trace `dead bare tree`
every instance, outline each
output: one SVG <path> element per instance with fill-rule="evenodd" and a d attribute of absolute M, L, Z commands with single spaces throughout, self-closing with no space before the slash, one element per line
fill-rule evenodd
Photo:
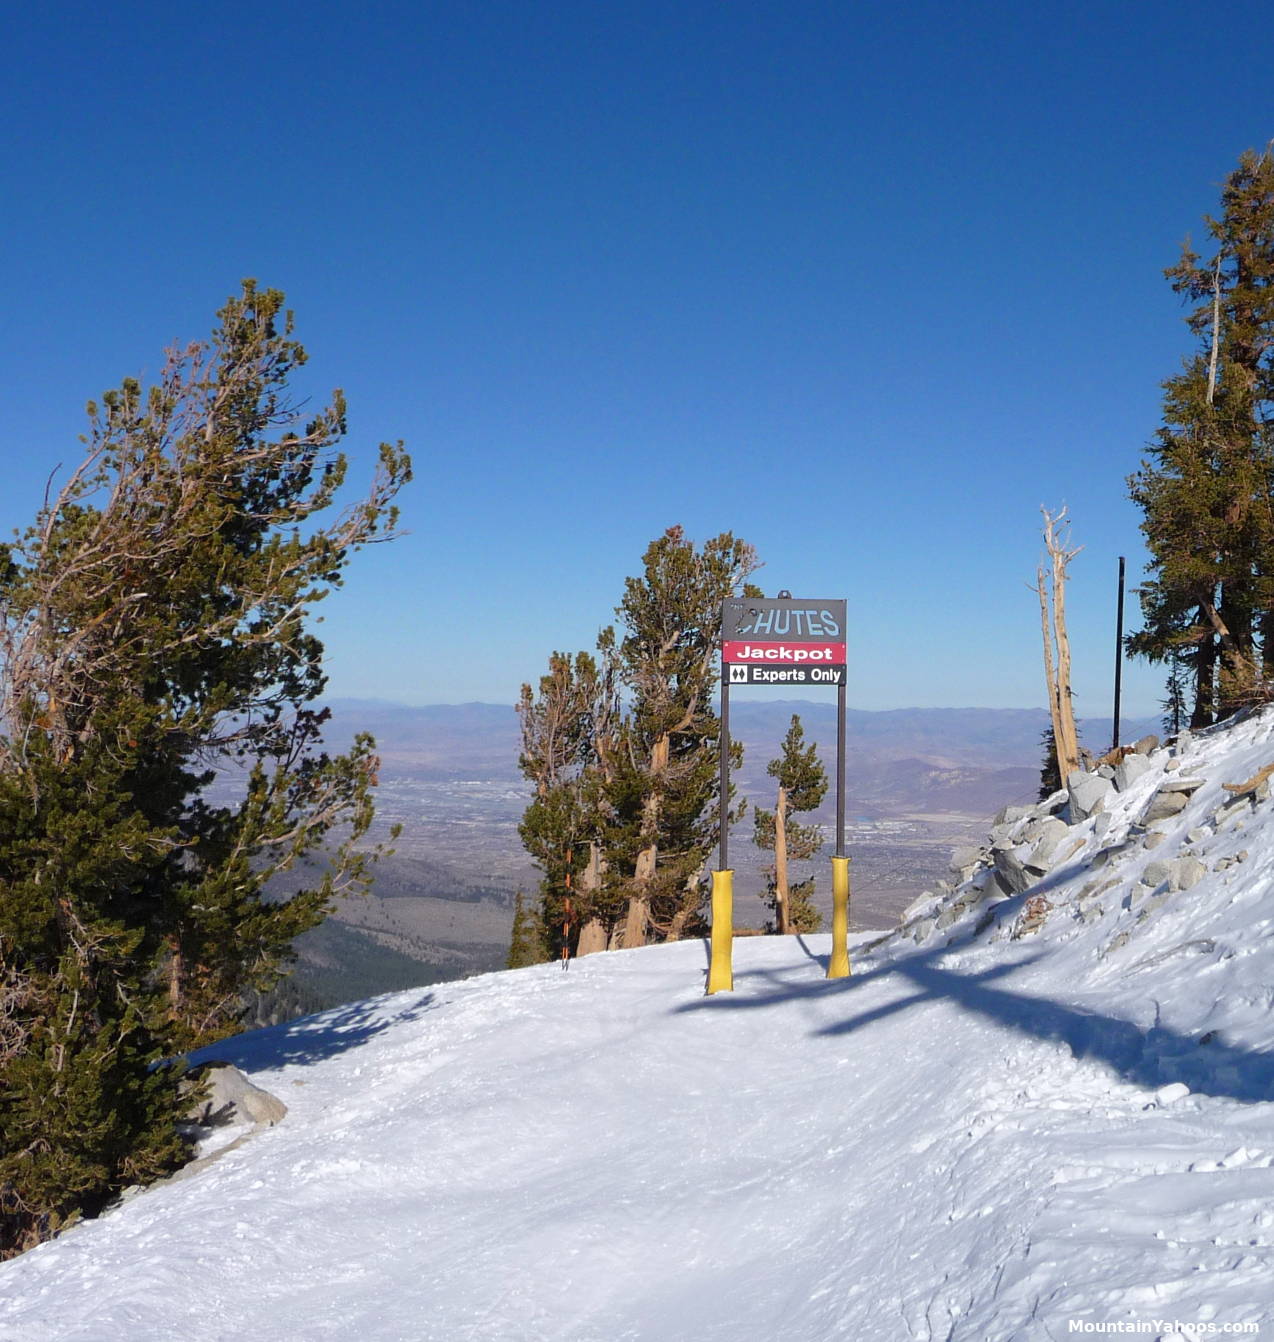
<path fill-rule="evenodd" d="M 1064 782 L 1080 765 L 1078 738 L 1074 717 L 1071 686 L 1071 657 L 1065 616 L 1065 587 L 1069 563 L 1083 547 L 1068 547 L 1070 525 L 1065 506 L 1055 515 L 1042 505 L 1047 566 L 1042 560 L 1037 569 L 1037 581 L 1033 589 L 1039 598 L 1045 672 L 1051 722 L 1060 778 Z"/>

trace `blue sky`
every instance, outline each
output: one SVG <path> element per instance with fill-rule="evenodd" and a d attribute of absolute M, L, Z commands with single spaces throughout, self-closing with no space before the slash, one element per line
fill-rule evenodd
<path fill-rule="evenodd" d="M 651 539 L 675 522 L 699 539 L 729 528 L 758 547 L 765 590 L 849 599 L 850 703 L 862 708 L 1043 704 L 1037 609 L 1028 588 L 1039 553 L 1038 505 L 1070 506 L 1078 555 L 1069 594 L 1079 712 L 1108 712 L 1117 555 L 1128 554 L 1133 583 L 1144 559 L 1124 482 L 1158 423 L 1159 386 L 1191 348 L 1178 302 L 1162 277 L 1242 151 L 1274 137 L 1268 5 L 923 3 L 327 4 L 45 5 L 9 20 L 0 99 L 9 136 L 4 162 L 1 529 L 28 522 L 54 465 L 76 460 L 85 400 L 130 374 L 154 374 L 165 344 L 201 335 L 242 275 L 285 290 L 311 357 L 299 390 L 315 398 L 340 385 L 349 397 L 353 476 L 366 477 L 379 440 L 405 438 L 418 470 L 403 507 L 410 536 L 365 554 L 325 611 L 333 693 L 417 702 L 510 701 L 554 649 L 589 646 Z M 1144 665 L 1126 673 L 1126 707 L 1153 712 L 1163 676 Z"/>

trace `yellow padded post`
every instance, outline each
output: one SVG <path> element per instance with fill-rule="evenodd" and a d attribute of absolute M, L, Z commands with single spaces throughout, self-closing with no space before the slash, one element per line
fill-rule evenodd
<path fill-rule="evenodd" d="M 830 979 L 850 976 L 851 972 L 847 949 L 848 917 L 850 891 L 849 856 L 833 856 L 831 860 L 833 872 L 833 900 L 832 951 L 828 966 L 826 977 Z"/>
<path fill-rule="evenodd" d="M 711 908 L 712 913 L 711 934 L 711 951 L 706 993 L 710 995 L 720 991 L 731 991 L 733 987 L 732 964 L 732 870 L 712 871 Z"/>

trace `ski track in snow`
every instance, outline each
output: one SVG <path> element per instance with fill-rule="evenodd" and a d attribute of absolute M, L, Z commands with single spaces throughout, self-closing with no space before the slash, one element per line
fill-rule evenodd
<path fill-rule="evenodd" d="M 1188 845 L 1210 870 L 1194 889 L 1151 901 L 1135 881 L 1150 859 L 1175 856 L 1232 782 L 1274 759 L 1274 714 L 1194 739 L 1177 774 L 1208 779 L 1153 854 L 1124 837 L 1163 774 L 1160 766 L 1115 800 L 1109 833 L 1089 845 L 1043 883 L 1056 907 L 1039 934 L 1011 941 L 1004 934 L 1026 897 L 1005 902 L 999 924 L 974 937 L 979 911 L 916 944 L 897 938 L 854 956 L 853 979 L 823 979 L 830 938 L 749 938 L 735 942 L 735 992 L 704 998 L 705 949 L 700 942 L 610 954 L 373 999 L 214 1047 L 287 1102 L 290 1114 L 188 1180 L 156 1187 L 0 1269 L 0 1340 L 18 1342 L 162 1342 L 182 1338 L 448 1342 L 727 1342 L 880 1339 L 885 1342 L 1031 1342 L 1073 1336 L 1068 1321 L 1260 1322 L 1274 1336 L 1274 802 Z M 1079 891 L 1096 876 L 1112 882 L 1088 922 L 1077 917 Z"/>

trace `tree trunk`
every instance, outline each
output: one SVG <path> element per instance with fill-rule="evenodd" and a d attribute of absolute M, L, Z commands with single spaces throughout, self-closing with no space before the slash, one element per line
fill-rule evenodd
<path fill-rule="evenodd" d="M 1050 608 L 1044 568 L 1041 564 L 1037 569 L 1037 582 L 1036 591 L 1039 598 L 1047 697 L 1053 736 L 1053 747 L 1061 786 L 1065 786 L 1066 778 L 1060 745 L 1062 736 L 1057 689 L 1057 679 L 1054 666 Z"/>
<path fill-rule="evenodd" d="M 622 944 L 627 947 L 645 945 L 648 932 L 649 900 L 649 885 L 655 873 L 658 857 L 658 827 L 662 802 L 663 778 L 670 754 L 670 737 L 665 735 L 656 739 L 651 751 L 649 770 L 649 791 L 643 802 L 642 832 L 644 845 L 637 853 L 634 871 L 634 893 L 629 899 Z"/>
<path fill-rule="evenodd" d="M 790 911 L 786 831 L 787 789 L 779 785 L 775 815 L 775 907 L 777 932 L 782 935 L 790 933 Z"/>
<path fill-rule="evenodd" d="M 1195 701 L 1190 721 L 1191 730 L 1211 725 L 1213 721 L 1214 687 L 1217 647 L 1215 637 L 1211 632 L 1205 634 L 1198 646 L 1196 660 Z M 1200 623 L 1208 617 L 1202 608 L 1199 613 Z"/>
<path fill-rule="evenodd" d="M 691 911 L 688 900 L 678 909 L 670 923 L 667 940 L 671 942 L 681 940 Z"/>
<path fill-rule="evenodd" d="M 1259 636 L 1261 649 L 1260 668 L 1264 680 L 1268 682 L 1274 680 L 1274 610 L 1266 608 L 1259 612 L 1256 622 L 1257 626 L 1256 632 Z"/>
<path fill-rule="evenodd" d="M 1064 508 L 1055 516 L 1042 507 L 1045 522 L 1044 540 L 1051 563 L 1051 589 L 1042 564 L 1037 570 L 1037 592 L 1040 604 L 1046 678 L 1059 774 L 1064 786 L 1070 773 L 1079 768 L 1080 759 L 1070 686 L 1071 660 L 1065 615 L 1065 586 L 1069 561 L 1080 551 L 1067 549 L 1061 526 L 1067 522 Z M 1052 654 L 1056 647 L 1056 665 Z"/>
<path fill-rule="evenodd" d="M 577 942 L 576 957 L 607 950 L 607 936 L 605 926 L 596 915 L 589 915 L 582 924 Z M 592 842 L 589 846 L 589 860 L 580 877 L 580 887 L 587 905 L 591 906 L 593 896 L 600 887 L 602 866 L 598 843 Z"/>
<path fill-rule="evenodd" d="M 1053 563 L 1053 617 L 1058 656 L 1057 667 L 1057 687 L 1059 718 L 1063 734 L 1057 741 L 1058 758 L 1064 783 L 1070 772 L 1079 768 L 1079 751 L 1071 691 L 1071 657 L 1065 615 L 1065 599 L 1066 567 L 1070 556 L 1059 543 L 1053 544 L 1050 537 L 1050 551 Z"/>
<path fill-rule="evenodd" d="M 168 978 L 168 991 L 170 1011 L 174 1019 L 178 1015 L 182 1003 L 184 988 L 184 960 L 178 943 L 175 938 L 169 938 L 170 956 Z"/>
<path fill-rule="evenodd" d="M 577 944 L 576 953 L 577 957 L 592 953 L 601 952 L 607 950 L 607 937 L 605 928 L 601 920 L 595 917 L 590 917 L 581 927 Z"/>
<path fill-rule="evenodd" d="M 1223 712 L 1228 712 L 1250 700 L 1260 680 L 1260 673 L 1253 653 L 1252 636 L 1252 620 L 1248 595 L 1244 592 L 1235 593 L 1237 583 L 1224 583 L 1221 588 L 1219 609 L 1207 601 L 1202 605 L 1217 635 L 1222 651 L 1221 663 L 1220 704 Z"/>
<path fill-rule="evenodd" d="M 701 897 L 700 872 L 693 872 L 686 880 L 678 907 L 668 926 L 666 939 L 670 942 L 681 940 L 685 934 L 685 928 L 692 915 L 699 907 Z"/>
<path fill-rule="evenodd" d="M 634 895 L 629 900 L 620 943 L 624 948 L 646 945 L 649 908 L 647 899 Z"/>

